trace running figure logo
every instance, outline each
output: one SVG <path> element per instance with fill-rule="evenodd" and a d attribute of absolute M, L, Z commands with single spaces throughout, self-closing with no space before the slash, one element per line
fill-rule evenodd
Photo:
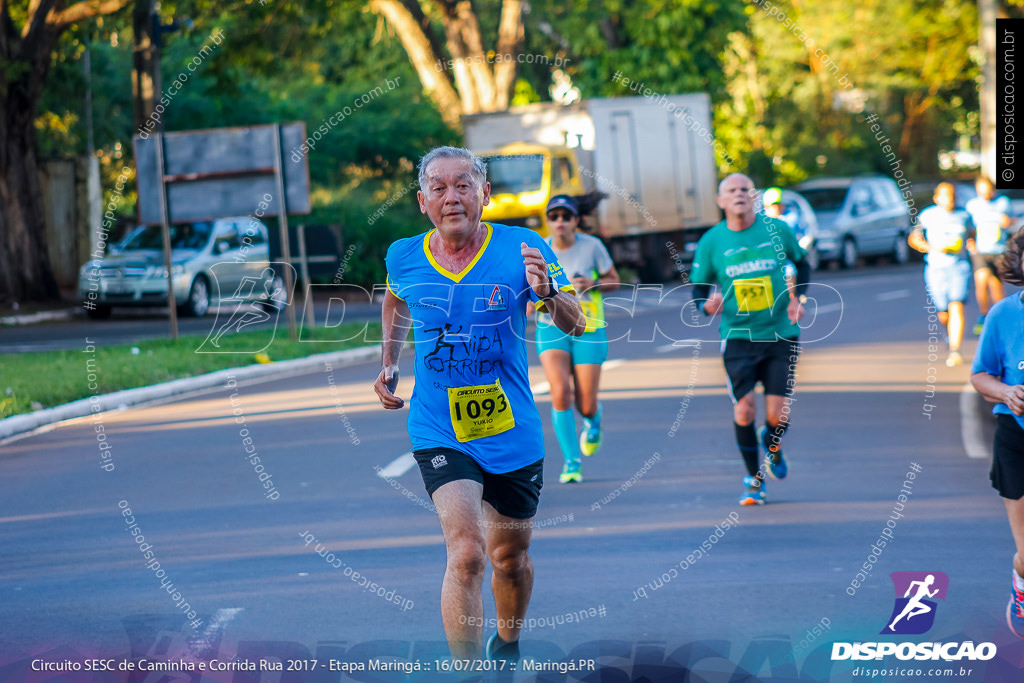
<path fill-rule="evenodd" d="M 888 624 L 880 634 L 888 634 L 919 635 L 925 633 L 933 627 L 937 605 L 933 599 L 945 600 L 949 582 L 948 576 L 944 572 L 933 571 L 931 572 L 894 572 L 890 574 L 896 594 L 895 604 Z"/>

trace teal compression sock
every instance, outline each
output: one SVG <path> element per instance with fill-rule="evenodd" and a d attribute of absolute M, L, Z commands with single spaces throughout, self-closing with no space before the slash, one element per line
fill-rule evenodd
<path fill-rule="evenodd" d="M 565 460 L 571 462 L 580 460 L 580 454 L 578 449 L 574 413 L 573 409 L 563 410 L 556 410 L 552 407 L 552 420 L 556 436 Z"/>

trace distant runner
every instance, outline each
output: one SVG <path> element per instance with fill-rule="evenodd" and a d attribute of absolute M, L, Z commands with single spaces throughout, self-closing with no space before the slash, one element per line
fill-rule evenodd
<path fill-rule="evenodd" d="M 980 312 L 980 316 L 974 328 L 974 334 L 980 334 L 987 314 L 992 305 L 1004 298 L 1004 292 L 997 270 L 997 261 L 1004 251 L 1008 234 L 1006 229 L 1012 224 L 1009 199 L 1004 196 L 996 196 L 994 186 L 988 178 L 983 176 L 978 178 L 975 185 L 977 196 L 966 203 L 966 210 L 972 221 L 976 234 L 973 243 L 969 243 L 975 283 L 975 292 Z"/>
<path fill-rule="evenodd" d="M 527 301 L 548 312 L 557 328 L 577 336 L 583 334 L 586 324 L 572 287 L 547 244 L 533 230 L 481 222 L 482 209 L 491 199 L 485 164 L 468 150 L 443 146 L 430 151 L 420 163 L 418 202 L 435 227 L 425 234 L 393 242 L 387 253 L 388 288 L 382 308 L 382 369 L 373 387 L 385 409 L 400 409 L 405 401 L 396 395 L 399 356 L 411 324 L 415 324 L 415 382 L 408 422 L 413 452 L 429 495 L 437 508 L 448 554 L 441 594 L 442 621 L 453 658 L 477 661 L 481 653 L 483 617 L 481 586 L 488 557 L 493 567 L 491 586 L 496 604 L 498 629 L 487 642 L 486 657 L 513 661 L 519 658 L 519 636 L 532 591 L 533 571 L 528 552 L 543 476 L 543 434 L 539 415 L 530 390 L 525 335 Z"/>
<path fill-rule="evenodd" d="M 754 185 L 748 177 L 739 173 L 727 176 L 719 186 L 718 204 L 726 218 L 700 238 L 690 277 L 695 286 L 694 297 L 707 315 L 723 314 L 720 326 L 724 362 L 734 409 L 734 428 L 737 444 L 747 470 L 740 504 L 757 505 L 766 502 L 764 472 L 759 466 L 759 441 L 765 450 L 767 473 L 775 479 L 784 479 L 789 470 L 780 443 L 789 425 L 789 398 L 795 385 L 795 369 L 799 354 L 799 323 L 804 313 L 802 301 L 811 274 L 804 253 L 791 229 L 783 221 L 754 213 Z M 756 407 L 753 393 L 758 381 L 764 386 L 767 421 L 758 434 L 755 430 Z M 795 264 L 795 291 L 791 293 L 786 281 L 787 260 Z M 710 294 L 713 283 L 724 291 Z"/>
<path fill-rule="evenodd" d="M 934 197 L 935 205 L 924 209 L 919 216 L 919 225 L 908 238 L 909 245 L 916 250 L 926 254 L 924 277 L 928 294 L 938 312 L 939 321 L 947 327 L 949 352 L 946 361 L 948 368 L 962 364 L 962 357 L 959 351 L 962 342 L 964 323 L 964 304 L 968 295 L 971 267 L 968 259 L 967 242 L 971 235 L 970 220 L 966 213 L 955 208 L 955 187 L 949 183 L 941 183 L 935 188 Z"/>
<path fill-rule="evenodd" d="M 990 478 L 993 486 L 1003 498 L 1016 549 L 1013 559 L 1011 598 L 1007 607 L 1007 621 L 1012 633 L 1024 639 L 1024 291 L 995 303 L 986 319 L 972 367 L 971 383 L 985 399 L 996 404 L 993 410 L 997 418 Z M 1024 286 L 1024 228 L 1009 239 L 1000 269 L 1002 280 L 1015 286 Z"/>
<path fill-rule="evenodd" d="M 565 194 L 550 198 L 547 208 L 547 217 L 553 233 L 548 241 L 563 268 L 575 287 L 587 320 L 586 332 L 580 337 L 571 337 L 552 324 L 550 316 L 539 312 L 536 329 L 537 350 L 548 380 L 552 402 L 552 422 L 563 456 L 564 463 L 560 483 L 582 482 L 580 452 L 588 456 L 596 453 L 602 442 L 601 422 L 602 408 L 598 401 L 599 382 L 602 363 L 607 359 L 608 343 L 604 316 L 603 293 L 617 289 L 621 282 L 604 244 L 597 238 L 577 231 L 581 215 L 576 201 Z M 573 409 L 573 398 L 583 420 L 583 429 L 577 442 Z"/>

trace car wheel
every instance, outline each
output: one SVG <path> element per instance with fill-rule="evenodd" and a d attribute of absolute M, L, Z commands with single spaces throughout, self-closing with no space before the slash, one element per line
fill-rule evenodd
<path fill-rule="evenodd" d="M 894 263 L 903 265 L 909 261 L 909 245 L 907 241 L 907 235 L 901 232 L 898 235 L 893 248 L 892 257 Z"/>
<path fill-rule="evenodd" d="M 287 303 L 287 296 L 283 279 L 279 276 L 275 275 L 272 280 L 269 290 L 272 293 L 270 298 L 262 300 L 258 304 L 265 312 L 272 313 L 281 311 Z"/>
<path fill-rule="evenodd" d="M 201 275 L 196 277 L 191 286 L 188 299 L 185 304 L 181 307 L 184 314 L 193 317 L 199 318 L 204 316 L 208 312 L 210 305 L 210 295 L 208 282 L 204 276 Z"/>
<path fill-rule="evenodd" d="M 86 308 L 86 313 L 89 318 L 95 320 L 105 320 L 110 318 L 112 313 L 112 307 L 108 305 L 93 305 L 92 307 Z"/>
<path fill-rule="evenodd" d="M 842 243 L 841 256 L 840 258 L 842 267 L 848 269 L 855 268 L 859 257 L 859 252 L 855 240 L 850 237 L 846 237 Z"/>

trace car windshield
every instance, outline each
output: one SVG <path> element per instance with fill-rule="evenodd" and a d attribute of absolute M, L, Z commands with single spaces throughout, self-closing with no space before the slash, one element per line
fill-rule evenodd
<path fill-rule="evenodd" d="M 515 194 L 536 191 L 541 189 L 544 156 L 540 155 L 516 155 L 512 156 L 502 156 L 484 157 L 487 167 L 487 173 L 492 195 L 503 194 Z"/>
<path fill-rule="evenodd" d="M 198 222 L 170 225 L 170 235 L 172 249 L 201 249 L 208 243 L 214 225 L 210 222 Z M 136 231 L 122 246 L 123 250 L 163 249 L 163 244 L 160 225 L 148 225 Z"/>
<path fill-rule="evenodd" d="M 842 208 L 849 188 L 820 188 L 818 189 L 801 189 L 800 193 L 816 212 L 823 212 L 840 211 Z"/>

